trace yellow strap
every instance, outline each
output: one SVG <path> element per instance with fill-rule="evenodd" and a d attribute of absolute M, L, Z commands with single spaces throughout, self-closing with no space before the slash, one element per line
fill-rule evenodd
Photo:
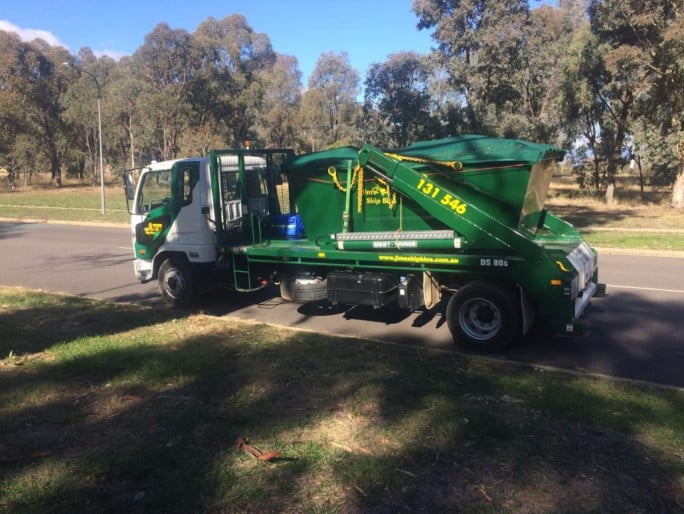
<path fill-rule="evenodd" d="M 459 171 L 463 170 L 463 163 L 459 161 L 443 161 L 431 160 L 423 158 L 406 156 L 390 153 L 385 153 L 385 155 L 396 160 L 401 161 L 406 161 L 422 163 L 429 164 L 436 164 L 445 166 L 451 168 L 455 171 Z"/>

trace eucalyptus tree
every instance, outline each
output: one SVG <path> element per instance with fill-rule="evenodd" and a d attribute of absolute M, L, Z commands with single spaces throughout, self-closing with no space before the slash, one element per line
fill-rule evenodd
<path fill-rule="evenodd" d="M 432 36 L 438 45 L 436 53 L 450 86 L 456 95 L 454 107 L 462 111 L 459 120 L 469 123 L 464 130 L 501 135 L 514 135 L 515 129 L 504 117 L 520 110 L 520 72 L 524 65 L 523 51 L 526 41 L 525 27 L 529 22 L 530 11 L 527 0 L 511 0 L 504 2 L 496 2 L 489 0 L 413 0 L 413 10 L 419 18 L 418 29 L 432 29 Z"/>
<path fill-rule="evenodd" d="M 154 132 L 146 121 L 146 113 L 143 99 L 152 96 L 150 84 L 144 80 L 135 61 L 130 57 L 124 57 L 117 63 L 109 77 L 108 88 L 108 93 L 105 98 L 104 110 L 109 116 L 111 122 L 107 128 L 107 135 L 106 140 L 109 144 L 114 163 L 118 167 L 127 167 L 134 168 L 150 157 L 150 150 L 154 145 Z"/>
<path fill-rule="evenodd" d="M 193 39 L 200 52 L 201 60 L 201 73 L 193 91 L 193 113 L 195 126 L 207 127 L 207 134 L 219 133 L 228 145 L 235 146 L 246 140 L 254 139 L 254 133 L 257 114 L 260 110 L 264 95 L 263 72 L 272 69 L 277 59 L 268 36 L 254 31 L 243 15 L 234 14 L 219 20 L 210 17 L 199 25 L 193 35 Z"/>
<path fill-rule="evenodd" d="M 0 167 L 15 169 L 18 157 L 15 153 L 15 144 L 26 128 L 26 123 L 17 106 L 21 105 L 23 87 L 16 73 L 16 63 L 17 57 L 22 51 L 22 42 L 16 34 L 0 30 Z"/>
<path fill-rule="evenodd" d="M 316 124 L 307 128 L 314 131 L 315 137 L 319 142 L 319 147 L 360 143 L 360 133 L 358 126 L 360 119 L 360 105 L 357 99 L 360 93 L 359 85 L 360 81 L 359 73 L 351 66 L 347 53 L 324 52 L 318 58 L 314 69 L 308 81 L 308 89 L 303 96 L 303 104 L 305 123 L 311 122 Z"/>
<path fill-rule="evenodd" d="M 76 56 L 68 62 L 61 63 L 63 67 L 62 72 L 69 77 L 69 85 L 64 98 L 64 111 L 62 115 L 63 121 L 72 128 L 73 140 L 68 156 L 70 163 L 76 162 L 76 167 L 68 171 L 76 173 L 79 178 L 84 178 L 85 164 L 88 162 L 93 182 L 96 182 L 99 172 L 99 157 L 100 137 L 104 138 L 102 143 L 103 153 L 110 153 L 105 136 L 110 134 L 108 128 L 111 124 L 111 110 L 103 107 L 109 88 L 109 77 L 116 65 L 115 61 L 105 55 L 98 59 L 90 48 L 85 47 L 80 49 Z M 103 155 L 103 161 L 111 160 Z M 104 131 L 99 130 L 101 125 L 105 127 Z"/>
<path fill-rule="evenodd" d="M 666 45 L 666 37 L 670 37 L 677 25 L 677 17 L 682 7 L 682 0 L 592 0 L 589 5 L 590 31 L 583 36 L 581 45 L 575 54 L 576 58 L 570 60 L 566 80 L 566 101 L 569 122 L 581 119 L 590 132 L 596 127 L 595 154 L 603 159 L 606 165 L 606 202 L 612 203 L 617 174 L 628 156 L 627 141 L 634 135 L 640 110 L 642 118 L 658 124 L 662 133 L 681 132 L 681 85 L 681 63 Z M 677 48 L 677 38 L 673 37 L 669 42 Z"/>
<path fill-rule="evenodd" d="M 391 55 L 384 63 L 375 63 L 371 65 L 365 83 L 365 96 L 364 109 L 367 113 L 374 111 L 378 113 L 379 131 L 388 131 L 384 146 L 405 146 L 415 140 L 435 137 L 440 129 L 438 120 L 432 116 L 429 86 L 430 71 L 423 57 L 414 52 L 402 52 Z"/>
<path fill-rule="evenodd" d="M 546 5 L 532 10 L 528 21 L 523 30 L 525 43 L 521 50 L 520 67 L 514 74 L 516 81 L 519 99 L 510 106 L 510 110 L 505 118 L 509 126 L 505 131 L 516 137 L 561 145 L 567 144 L 568 135 L 562 108 L 562 96 L 564 63 L 577 25 L 576 21 L 577 13 L 575 9 L 569 11 L 563 8 L 556 8 Z"/>
<path fill-rule="evenodd" d="M 71 58 L 68 51 L 61 47 L 52 47 L 42 40 L 35 40 L 28 43 L 22 43 L 15 47 L 14 57 L 11 64 L 12 76 L 8 83 L 20 102 L 14 108 L 20 108 L 21 131 L 24 136 L 23 141 L 27 140 L 34 145 L 35 157 L 43 157 L 50 170 L 51 178 L 57 186 L 61 186 L 63 157 L 69 147 L 69 128 L 62 119 L 63 97 L 68 85 L 68 80 L 63 72 L 61 63 Z"/>
<path fill-rule="evenodd" d="M 133 59 L 140 73 L 148 87 L 142 91 L 141 96 L 145 110 L 144 118 L 149 130 L 153 130 L 155 134 L 157 157 L 163 159 L 174 159 L 179 153 L 181 136 L 188 129 L 191 112 L 190 95 L 199 64 L 198 53 L 189 33 L 182 29 L 172 29 L 165 23 L 160 23 L 145 38 L 144 44 L 135 52 Z"/>
<path fill-rule="evenodd" d="M 558 0 L 558 7 L 566 16 L 568 21 L 572 26 L 574 31 L 575 30 L 579 29 L 588 23 L 588 0 Z"/>
<path fill-rule="evenodd" d="M 310 88 L 303 93 L 301 102 L 301 106 L 296 119 L 296 125 L 299 130 L 299 136 L 300 146 L 307 151 L 315 152 L 323 149 L 329 145 L 334 141 L 329 134 L 329 115 L 328 111 L 329 107 L 324 91 L 320 88 Z"/>
<path fill-rule="evenodd" d="M 592 173 L 588 176 L 583 168 L 579 177 L 581 186 L 593 185 L 597 190 L 605 183 L 605 167 L 602 163 L 603 157 L 601 146 L 600 121 L 604 109 L 600 100 L 596 95 L 592 86 L 592 82 L 587 78 L 589 73 L 600 68 L 600 59 L 595 49 L 597 44 L 588 23 L 574 32 L 564 63 L 562 90 L 562 106 L 566 121 L 567 141 L 579 150 L 580 160 L 584 162 L 584 156 L 592 156 Z"/>
<path fill-rule="evenodd" d="M 298 68 L 297 60 L 294 56 L 278 55 L 275 64 L 271 69 L 263 70 L 260 75 L 263 88 L 263 99 L 260 111 L 257 116 L 258 120 L 256 129 L 257 139 L 262 146 L 282 147 L 298 147 L 298 127 L 296 123 L 297 114 L 301 106 L 301 72 Z"/>
<path fill-rule="evenodd" d="M 652 73 L 648 92 L 638 98 L 635 113 L 637 121 L 634 136 L 637 146 L 634 150 L 638 152 L 641 161 L 648 165 L 655 175 L 673 186 L 671 203 L 673 207 L 684 209 L 684 0 L 666 0 L 661 2 L 648 3 L 646 11 L 638 16 L 632 16 L 629 21 L 640 49 L 638 56 L 647 62 Z"/>

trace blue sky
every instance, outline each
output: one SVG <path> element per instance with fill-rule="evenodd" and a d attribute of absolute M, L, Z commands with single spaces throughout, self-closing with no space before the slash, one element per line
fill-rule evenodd
<path fill-rule="evenodd" d="M 327 0 L 197 0 L 186 2 L 147 0 L 0 0 L 0 30 L 15 31 L 28 40 L 38 36 L 53 44 L 64 46 L 73 54 L 86 45 L 99 55 L 105 53 L 115 58 L 133 53 L 144 42 L 144 38 L 158 23 L 165 22 L 175 29 L 181 28 L 191 32 L 208 17 L 220 18 L 240 12 L 256 32 L 267 33 L 276 52 L 296 56 L 305 85 L 321 52 L 347 52 L 352 66 L 360 73 L 362 80 L 371 63 L 385 61 L 389 54 L 410 50 L 426 54 L 432 45 L 430 33 L 416 29 L 417 18 L 411 11 L 412 0 L 349 0 L 332 2 Z"/>

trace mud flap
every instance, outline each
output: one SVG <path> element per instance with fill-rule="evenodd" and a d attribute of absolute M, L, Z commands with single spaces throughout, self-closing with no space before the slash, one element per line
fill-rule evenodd
<path fill-rule="evenodd" d="M 522 320 L 522 335 L 524 336 L 527 334 L 534 324 L 535 318 L 535 307 L 522 287 L 519 287 L 520 295 L 520 300 Z"/>

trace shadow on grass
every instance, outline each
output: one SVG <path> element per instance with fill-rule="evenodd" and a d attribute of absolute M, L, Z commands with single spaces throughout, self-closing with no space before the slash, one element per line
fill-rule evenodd
<path fill-rule="evenodd" d="M 638 215 L 638 210 L 625 208 L 618 211 L 569 204 L 566 205 L 555 205 L 548 207 L 548 210 L 564 219 L 578 229 L 582 229 L 593 226 L 610 226 L 622 220 L 633 218 Z"/>
<path fill-rule="evenodd" d="M 186 316 L 187 312 L 162 309 L 144 309 L 137 306 L 96 301 L 74 296 L 60 295 L 48 295 L 38 292 L 8 289 L 6 295 L 0 294 L 0 328 L 3 335 L 0 339 L 0 358 L 6 357 L 11 353 L 17 357 L 41 352 L 58 343 L 83 337 L 104 336 Z M 14 302 L 17 297 L 21 299 L 11 312 L 6 312 L 2 305 L 6 301 Z"/>
<path fill-rule="evenodd" d="M 52 349 L 55 358 L 0 366 L 0 433 L 0 512 L 286 512 L 319 511 L 370 512 L 506 511 L 565 512 L 590 511 L 632 512 L 673 510 L 681 499 L 682 456 L 667 450 L 682 443 L 680 430 L 658 446 L 648 436 L 652 431 L 682 428 L 683 399 L 678 393 L 657 393 L 655 401 L 648 390 L 532 372 L 466 356 L 441 355 L 259 325 L 243 325 L 196 315 L 149 326 L 151 311 L 113 313 L 108 319 L 95 303 L 75 303 L 81 322 L 92 319 L 91 338 L 75 334 L 51 338 L 66 344 Z M 283 458 L 272 463 L 259 462 L 233 446 L 238 437 L 246 437 L 263 451 L 278 450 Z M 75 319 L 67 303 L 63 308 L 36 303 L 23 314 L 37 320 L 60 318 Z"/>

